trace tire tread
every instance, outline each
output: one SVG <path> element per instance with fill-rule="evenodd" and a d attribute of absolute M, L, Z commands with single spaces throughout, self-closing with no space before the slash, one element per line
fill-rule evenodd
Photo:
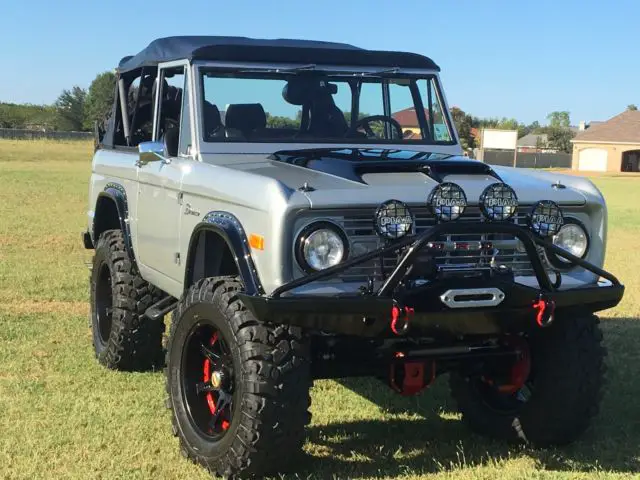
<path fill-rule="evenodd" d="M 305 438 L 305 427 L 310 421 L 309 404 L 309 392 L 311 384 L 308 353 L 301 329 L 258 322 L 244 306 L 236 294 L 243 290 L 242 283 L 235 277 L 214 277 L 202 279 L 192 286 L 181 301 L 175 311 L 170 331 L 166 363 L 168 405 L 172 413 L 173 431 L 180 441 L 180 447 L 187 457 L 215 474 L 223 476 L 261 476 L 267 473 L 279 472 L 290 466 L 292 456 L 301 451 Z M 191 447 L 181 433 L 173 407 L 169 375 L 169 362 L 173 339 L 183 313 L 190 306 L 202 302 L 216 304 L 229 323 L 240 353 L 245 391 L 241 401 L 241 409 L 235 413 L 241 417 L 234 439 L 226 453 L 215 459 L 207 458 Z"/>
<path fill-rule="evenodd" d="M 593 313 L 574 316 L 559 316 L 550 327 L 536 331 L 531 340 L 535 368 L 542 376 L 531 399 L 518 415 L 501 415 L 485 406 L 466 378 L 456 374 L 451 374 L 450 381 L 451 392 L 462 414 L 463 420 L 472 430 L 491 437 L 513 441 L 526 441 L 537 446 L 565 445 L 575 440 L 588 429 L 594 416 L 598 413 L 603 392 L 606 349 L 602 344 L 603 336 L 598 324 L 600 320 Z M 516 417 L 522 427 L 520 434 L 514 426 Z"/>
<path fill-rule="evenodd" d="M 164 360 L 162 342 L 165 326 L 162 320 L 153 321 L 145 318 L 144 313 L 148 308 L 163 297 L 163 292 L 143 279 L 126 251 L 123 233 L 119 230 L 108 230 L 101 234 L 96 244 L 96 252 L 101 249 L 106 249 L 106 260 L 110 265 L 112 277 L 113 305 L 111 334 L 104 350 L 100 351 L 94 337 L 94 346 L 99 362 L 108 368 L 129 371 L 142 371 L 162 367 Z M 91 324 L 96 328 L 94 320 Z"/>

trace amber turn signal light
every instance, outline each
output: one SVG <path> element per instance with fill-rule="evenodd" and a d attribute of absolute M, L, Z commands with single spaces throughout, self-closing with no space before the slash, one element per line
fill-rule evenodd
<path fill-rule="evenodd" d="M 260 235 L 254 234 L 250 234 L 249 238 L 249 242 L 250 246 L 254 249 L 260 250 L 264 250 L 264 237 Z"/>

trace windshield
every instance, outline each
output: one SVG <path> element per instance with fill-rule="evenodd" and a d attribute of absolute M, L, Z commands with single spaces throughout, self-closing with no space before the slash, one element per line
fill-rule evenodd
<path fill-rule="evenodd" d="M 228 73 L 205 69 L 201 74 L 203 97 L 203 139 L 207 142 L 265 142 L 328 143 L 453 144 L 453 137 L 448 117 L 444 111 L 441 93 L 435 76 L 413 77 L 404 76 L 336 75 L 311 71 L 291 73 L 236 72 Z"/>

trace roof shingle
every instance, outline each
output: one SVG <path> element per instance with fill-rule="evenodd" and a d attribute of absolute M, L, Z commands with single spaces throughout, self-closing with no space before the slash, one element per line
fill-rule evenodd
<path fill-rule="evenodd" d="M 578 143 L 582 141 L 595 142 L 603 142 L 614 143 L 618 142 L 631 143 L 640 143 L 640 111 L 626 111 L 604 122 L 592 126 L 586 130 L 578 134 L 572 141 Z"/>
<path fill-rule="evenodd" d="M 540 138 L 540 144 L 545 145 L 548 143 L 548 134 L 534 134 L 530 133 L 517 140 L 517 146 L 522 147 L 536 147 L 539 145 L 538 140 Z"/>
<path fill-rule="evenodd" d="M 395 120 L 399 122 L 402 127 L 419 127 L 419 123 L 417 117 L 416 111 L 414 107 L 410 107 L 403 110 L 398 111 L 392 114 L 392 116 Z M 429 114 L 428 110 L 425 107 L 425 115 L 428 119 Z"/>

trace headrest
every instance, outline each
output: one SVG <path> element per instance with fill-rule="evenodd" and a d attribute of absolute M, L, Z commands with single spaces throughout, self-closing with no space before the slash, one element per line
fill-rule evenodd
<path fill-rule="evenodd" d="M 310 103 L 316 97 L 320 94 L 324 95 L 337 93 L 337 85 L 329 83 L 324 81 L 320 81 L 316 78 L 306 78 L 296 78 L 289 80 L 283 89 L 282 95 L 285 101 L 293 105 L 302 105 Z"/>
<path fill-rule="evenodd" d="M 337 85 L 331 83 L 325 82 L 321 82 L 320 89 L 325 91 L 330 94 L 333 95 L 337 93 L 338 89 Z"/>
<path fill-rule="evenodd" d="M 312 79 L 297 78 L 288 81 L 284 87 L 282 93 L 284 100 L 288 103 L 294 105 L 303 105 L 309 103 L 312 99 L 314 90 L 317 88 L 317 81 L 314 82 Z"/>
<path fill-rule="evenodd" d="M 140 82 L 139 89 L 143 94 L 147 95 L 151 92 L 155 85 L 155 76 L 149 75 L 147 75 L 142 78 Z"/>
<path fill-rule="evenodd" d="M 153 81 L 152 86 L 151 92 L 152 90 L 151 98 L 155 99 L 156 95 L 158 82 L 155 81 L 155 78 L 151 77 L 150 76 L 152 83 Z M 167 90 L 169 86 L 166 80 L 163 80 L 163 92 L 167 92 Z"/>
<path fill-rule="evenodd" d="M 266 114 L 261 104 L 257 103 L 253 104 L 232 104 L 228 105 L 225 115 L 225 127 L 237 129 L 246 132 L 266 127 Z"/>
<path fill-rule="evenodd" d="M 221 115 L 219 110 L 217 106 L 205 100 L 204 103 L 203 114 L 205 126 L 206 133 L 210 134 L 216 129 L 222 125 Z"/>

